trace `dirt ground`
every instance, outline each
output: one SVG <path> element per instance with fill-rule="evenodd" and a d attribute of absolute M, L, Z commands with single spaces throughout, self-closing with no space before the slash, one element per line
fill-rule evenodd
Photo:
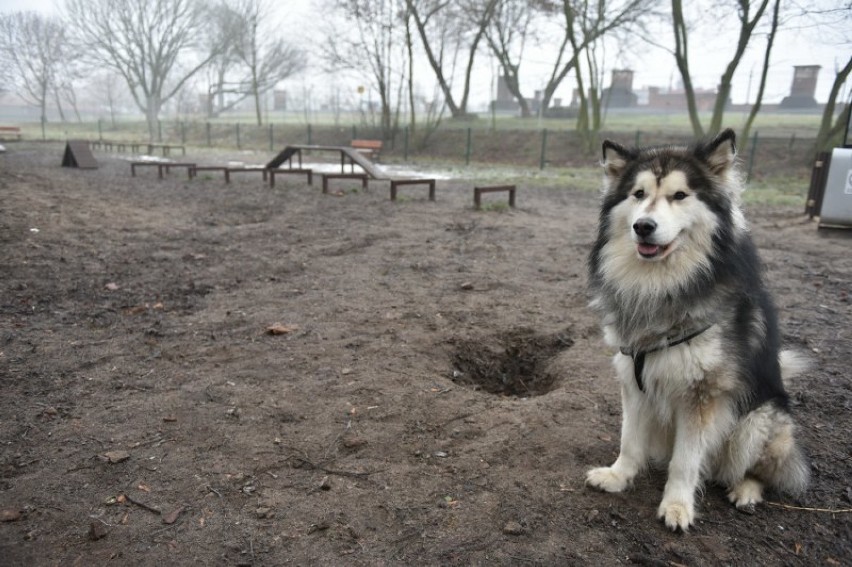
<path fill-rule="evenodd" d="M 716 565 L 848 565 L 852 554 L 852 446 L 850 410 L 852 240 L 844 233 L 823 234 L 795 208 L 752 207 L 747 211 L 781 315 L 784 341 L 815 358 L 815 368 L 790 387 L 803 442 L 812 461 L 813 487 L 799 502 L 773 494 L 752 516 L 734 510 L 719 487 L 708 486 L 699 499 L 700 520 L 688 534 L 671 534 L 654 517 L 665 480 L 663 472 L 649 472 L 625 495 L 602 494 L 583 487 L 585 469 L 612 462 L 618 451 L 620 402 L 597 321 L 586 306 L 585 259 L 595 233 L 597 195 L 570 187 L 519 187 L 517 210 L 472 210 L 472 181 L 438 181 L 437 202 L 428 202 L 425 187 L 403 188 L 401 201 L 392 203 L 386 182 L 372 182 L 367 193 L 339 181 L 330 196 L 294 177 L 269 189 L 256 174 L 239 176 L 226 186 L 217 172 L 188 181 L 183 170 L 159 181 L 153 168 L 132 176 L 121 154 L 97 153 L 99 170 L 60 168 L 63 145 L 19 143 L 0 158 L 0 562 L 4 565 Z"/>

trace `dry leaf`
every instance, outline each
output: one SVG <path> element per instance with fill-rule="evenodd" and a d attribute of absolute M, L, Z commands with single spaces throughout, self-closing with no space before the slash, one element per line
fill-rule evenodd
<path fill-rule="evenodd" d="M 110 282 L 105 285 L 106 289 L 110 291 L 115 291 L 119 289 L 119 285 L 113 282 Z"/>
<path fill-rule="evenodd" d="M 299 329 L 298 325 L 292 325 L 294 324 L 287 325 L 280 323 L 275 323 L 267 328 L 267 333 L 273 335 L 279 335 L 291 333 Z"/>
<path fill-rule="evenodd" d="M 101 459 L 110 463 L 113 464 L 119 463 L 129 459 L 131 455 L 126 451 L 118 450 L 116 451 L 111 451 L 104 453 L 100 456 Z"/>
<path fill-rule="evenodd" d="M 184 511 L 185 507 L 181 507 L 163 516 L 162 521 L 165 524 L 169 525 L 175 523 L 182 512 Z"/>
<path fill-rule="evenodd" d="M 151 488 L 145 484 L 144 483 L 140 483 L 137 488 L 147 493 L 149 493 L 151 492 Z"/>

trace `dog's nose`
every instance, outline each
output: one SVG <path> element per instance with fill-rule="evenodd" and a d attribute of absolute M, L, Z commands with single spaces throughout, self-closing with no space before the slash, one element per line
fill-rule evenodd
<path fill-rule="evenodd" d="M 652 234 L 655 230 L 657 226 L 657 223 L 651 219 L 643 218 L 636 221 L 633 225 L 633 229 L 638 236 L 642 237 L 646 237 Z"/>

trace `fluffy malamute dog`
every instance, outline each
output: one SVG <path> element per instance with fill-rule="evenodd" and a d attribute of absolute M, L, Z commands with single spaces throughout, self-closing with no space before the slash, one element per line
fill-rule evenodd
<path fill-rule="evenodd" d="M 608 492 L 622 492 L 650 462 L 668 463 L 668 476 L 658 515 L 671 530 L 686 530 L 695 520 L 695 493 L 705 478 L 727 486 L 729 500 L 739 508 L 751 508 L 761 500 L 764 486 L 796 494 L 806 489 L 810 468 L 794 437 L 794 428 L 782 379 L 804 369 L 804 361 L 789 351 L 780 352 L 776 311 L 761 279 L 760 263 L 740 206 L 741 181 L 735 165 L 735 133 L 727 129 L 712 140 L 691 146 L 629 149 L 607 140 L 603 145 L 605 179 L 598 237 L 589 259 L 592 307 L 602 315 L 605 340 L 620 351 L 613 359 L 621 389 L 623 413 L 620 453 L 613 465 L 589 470 L 586 484 Z"/>

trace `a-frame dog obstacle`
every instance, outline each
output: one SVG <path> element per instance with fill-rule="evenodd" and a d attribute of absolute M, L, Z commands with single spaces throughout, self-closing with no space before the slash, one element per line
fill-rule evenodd
<path fill-rule="evenodd" d="M 98 169 L 98 164 L 91 151 L 88 140 L 69 140 L 66 145 L 62 163 L 62 167 L 73 167 L 81 169 Z"/>

